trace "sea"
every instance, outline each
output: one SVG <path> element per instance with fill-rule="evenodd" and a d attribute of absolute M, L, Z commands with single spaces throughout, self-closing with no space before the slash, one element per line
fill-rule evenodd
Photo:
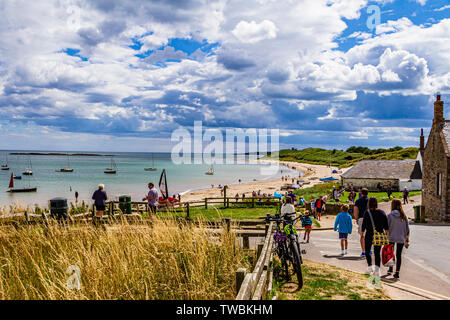
<path fill-rule="evenodd" d="M 148 191 L 147 184 L 152 181 L 157 188 L 163 168 L 166 172 L 169 195 L 183 194 L 190 191 L 211 188 L 211 186 L 228 185 L 278 179 L 282 176 L 297 177 L 303 173 L 286 167 L 280 166 L 277 172 L 271 175 L 263 175 L 261 168 L 269 165 L 248 161 L 236 161 L 232 164 L 214 164 L 214 175 L 205 175 L 210 166 L 206 164 L 175 164 L 170 153 L 123 153 L 117 152 L 95 153 L 96 156 L 84 156 L 93 152 L 71 151 L 57 153 L 68 153 L 70 157 L 63 155 L 23 155 L 27 153 L 56 153 L 51 151 L 4 150 L 0 152 L 0 163 L 4 164 L 8 159 L 9 171 L 0 170 L 0 206 L 8 206 L 18 202 L 22 205 L 38 206 L 47 206 L 50 199 L 57 197 L 67 198 L 69 202 L 75 202 L 75 192 L 79 192 L 79 201 L 84 200 L 91 204 L 92 193 L 98 188 L 98 184 L 104 184 L 109 199 L 116 200 L 122 195 L 130 195 L 133 201 L 141 201 Z M 14 180 L 14 188 L 37 186 L 37 192 L 29 193 L 8 193 L 11 173 L 22 176 L 22 180 Z M 117 174 L 105 174 L 104 170 L 110 167 L 112 157 L 117 167 Z M 75 172 L 56 172 L 61 168 L 68 167 L 68 160 Z M 33 176 L 26 176 L 21 173 L 28 167 L 31 162 Z M 144 168 L 152 166 L 152 158 L 157 171 L 145 171 Z M 242 160 L 246 157 L 237 155 L 235 160 Z"/>

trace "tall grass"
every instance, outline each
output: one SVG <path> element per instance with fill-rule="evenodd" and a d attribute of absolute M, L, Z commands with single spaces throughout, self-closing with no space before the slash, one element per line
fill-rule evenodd
<path fill-rule="evenodd" d="M 105 228 L 95 228 L 89 224 L 64 227 L 52 222 L 48 227 L 36 225 L 16 227 L 0 226 L 0 299 L 230 299 L 234 299 L 235 273 L 236 269 L 243 266 L 249 268 L 248 260 L 242 249 L 236 244 L 234 233 L 224 232 L 213 238 L 205 224 L 198 227 L 171 219 L 154 219 L 151 224 L 129 225 L 123 222 L 110 225 Z M 81 273 L 81 290 L 67 288 L 67 282 L 69 275 L 65 271 L 72 265 L 80 267 Z"/>

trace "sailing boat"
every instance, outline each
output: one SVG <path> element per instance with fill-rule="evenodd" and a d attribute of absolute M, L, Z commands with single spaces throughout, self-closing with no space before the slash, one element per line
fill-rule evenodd
<path fill-rule="evenodd" d="M 111 158 L 111 163 L 110 168 L 106 168 L 104 172 L 106 174 L 116 174 L 117 170 L 117 167 L 112 157 Z"/>
<path fill-rule="evenodd" d="M 212 163 L 211 166 L 207 172 L 204 173 L 207 175 L 214 175 L 214 169 Z"/>
<path fill-rule="evenodd" d="M 29 185 L 28 187 L 20 188 L 14 188 L 14 175 L 12 172 L 11 174 L 9 186 L 9 190 L 7 192 L 15 193 L 24 192 L 35 192 L 37 191 L 37 187 L 31 187 L 29 181 Z"/>
<path fill-rule="evenodd" d="M 8 161 L 8 156 L 7 156 L 8 154 L 6 153 L 6 164 L 2 164 L 1 166 L 1 170 L 9 170 Z"/>
<path fill-rule="evenodd" d="M 152 153 L 152 166 L 147 168 L 144 168 L 145 171 L 156 171 L 157 169 L 156 167 L 155 169 L 154 162 L 154 156 Z"/>
<path fill-rule="evenodd" d="M 33 175 L 32 167 L 31 163 L 31 159 L 29 155 L 28 160 L 28 166 L 24 172 L 22 172 L 22 174 L 27 175 Z"/>
<path fill-rule="evenodd" d="M 69 154 L 67 154 L 67 167 L 63 168 L 62 167 L 59 171 L 58 169 L 57 172 L 73 172 L 74 170 L 74 169 L 70 167 L 70 161 Z"/>

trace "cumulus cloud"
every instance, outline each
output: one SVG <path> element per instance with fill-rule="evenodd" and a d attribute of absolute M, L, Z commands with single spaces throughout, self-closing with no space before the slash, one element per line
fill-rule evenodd
<path fill-rule="evenodd" d="M 358 136 L 347 122 L 358 112 L 356 104 L 365 104 L 367 124 L 386 126 L 396 124 L 382 118 L 387 114 L 394 119 L 396 115 L 372 111 L 385 104 L 392 106 L 402 98 L 421 94 L 421 100 L 438 89 L 450 93 L 450 75 L 448 68 L 450 45 L 448 38 L 450 19 L 444 19 L 429 25 L 417 25 L 405 18 L 384 22 L 372 34 L 355 26 L 363 23 L 368 0 L 306 0 L 294 2 L 290 0 L 206 1 L 156 0 L 115 1 L 53 0 L 34 2 L 20 0 L 1 2 L 0 43 L 0 116 L 8 123 L 2 123 L 3 130 L 30 123 L 35 126 L 68 134 L 102 134 L 140 138 L 157 135 L 163 137 L 170 136 L 170 130 L 181 125 L 191 126 L 194 120 L 203 120 L 207 127 L 278 127 L 288 130 L 326 128 L 324 133 L 314 131 L 318 138 L 326 136 L 326 130 L 347 130 Z M 350 34 L 351 49 L 344 49 L 339 45 L 344 34 Z M 289 138 L 300 138 L 302 134 L 289 131 Z M 392 0 L 378 0 L 379 5 L 393 4 Z M 413 118 L 401 125 L 419 125 Z M 67 8 L 71 6 L 78 8 L 79 17 Z M 416 110 L 417 118 L 430 116 Z"/>
<path fill-rule="evenodd" d="M 272 21 L 268 20 L 264 20 L 259 24 L 254 21 L 249 22 L 245 21 L 240 21 L 236 26 L 232 32 L 235 37 L 240 41 L 244 43 L 255 43 L 265 39 L 271 39 L 276 38 L 277 33 L 278 29 Z"/>

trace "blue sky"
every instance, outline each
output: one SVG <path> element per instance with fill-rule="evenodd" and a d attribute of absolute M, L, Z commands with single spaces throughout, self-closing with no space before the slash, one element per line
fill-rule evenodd
<path fill-rule="evenodd" d="M 35 2 L 5 0 L 0 5 L 0 38 L 0 149 L 92 150 L 99 151 L 171 151 L 171 132 L 181 127 L 190 129 L 195 121 L 202 121 L 204 128 L 280 129 L 280 146 L 342 148 L 357 145 L 376 147 L 417 146 L 421 127 L 428 133 L 433 113 L 434 94 L 439 91 L 445 101 L 450 94 L 450 6 L 446 0 L 297 0 L 268 0 L 230 1 L 214 0 L 120 1 L 50 0 Z M 374 16 L 375 11 L 380 11 L 379 24 L 373 26 Z"/>

